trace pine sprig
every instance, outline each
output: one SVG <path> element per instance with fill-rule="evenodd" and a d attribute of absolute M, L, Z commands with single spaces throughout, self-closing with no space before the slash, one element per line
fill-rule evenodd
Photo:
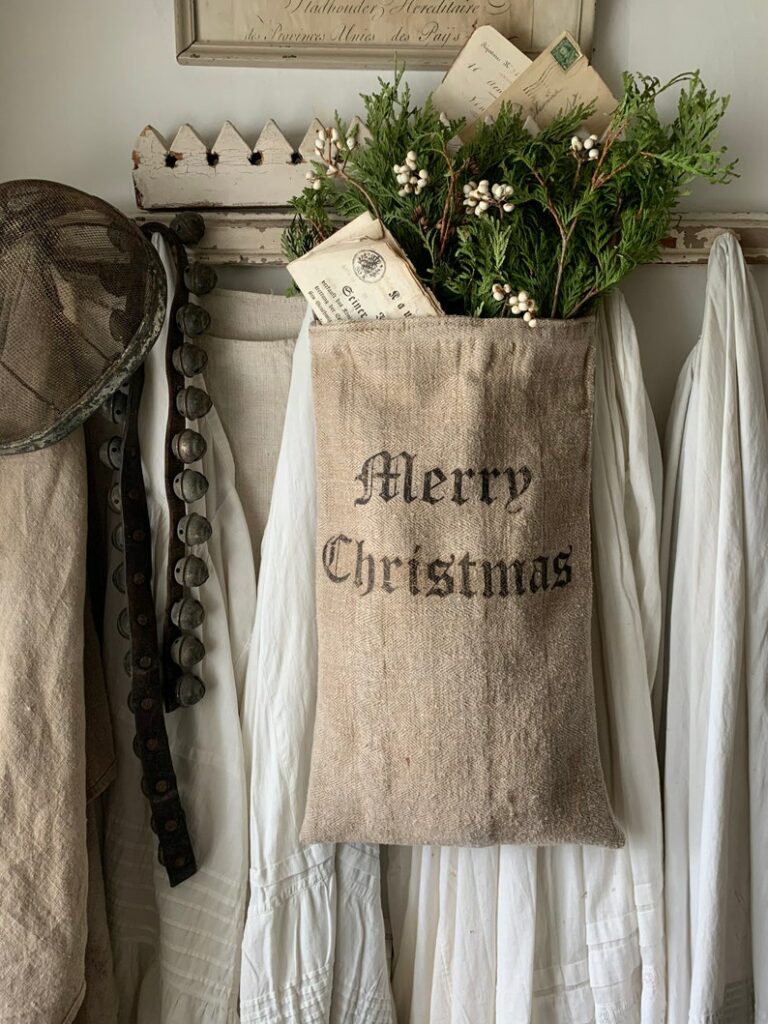
<path fill-rule="evenodd" d="M 493 123 L 478 125 L 471 140 L 458 149 L 451 143 L 464 124 L 441 115 L 430 101 L 415 106 L 400 66 L 390 82 L 379 79 L 379 90 L 363 97 L 368 138 L 360 141 L 337 115 L 332 133 L 337 142 L 313 165 L 311 185 L 291 202 L 296 216 L 282 239 L 286 255 L 295 259 L 332 234 L 340 218 L 352 218 L 368 210 L 390 230 L 446 312 L 480 317 L 510 314 L 519 291 L 535 298 L 537 316 L 569 318 L 587 313 L 598 296 L 615 287 L 635 267 L 654 258 L 669 228 L 674 209 L 694 178 L 724 185 L 737 173 L 715 138 L 729 101 L 706 89 L 697 71 L 680 75 L 668 82 L 640 74 L 624 74 L 621 99 L 601 142 L 581 129 L 594 110 L 582 104 L 562 112 L 548 127 L 532 136 L 519 110 L 504 104 Z M 677 115 L 668 125 L 661 122 L 656 107 L 659 96 L 670 90 L 679 90 Z"/>

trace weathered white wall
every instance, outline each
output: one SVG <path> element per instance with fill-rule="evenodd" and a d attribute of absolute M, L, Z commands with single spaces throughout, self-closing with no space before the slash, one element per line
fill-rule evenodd
<path fill-rule="evenodd" d="M 347 116 L 359 111 L 358 93 L 374 86 L 377 72 L 181 67 L 175 63 L 172 0 L 0 0 L 0 180 L 35 176 L 62 181 L 99 195 L 128 211 L 133 207 L 129 157 L 136 134 L 149 121 L 169 138 L 181 122 L 190 121 L 210 143 L 226 117 L 251 139 L 272 115 L 296 142 L 313 114 L 327 119 L 336 108 Z M 599 0 L 594 62 L 611 84 L 618 86 L 623 67 L 668 77 L 679 71 L 699 67 L 710 86 L 733 95 L 723 139 L 741 159 L 741 179 L 727 188 L 698 189 L 687 204 L 698 209 L 768 210 L 768 125 L 765 108 L 768 91 L 768 2 L 760 0 Z M 636 318 L 649 390 L 659 419 L 663 422 L 681 361 L 696 339 L 701 317 L 705 272 L 702 268 L 664 268 L 639 269 L 623 287 Z M 256 271 L 237 285 L 264 289 L 281 288 L 282 276 L 275 272 Z M 414 73 L 410 76 L 417 97 L 425 95 L 439 79 L 432 73 Z M 768 272 L 760 267 L 755 274 L 768 298 Z"/>

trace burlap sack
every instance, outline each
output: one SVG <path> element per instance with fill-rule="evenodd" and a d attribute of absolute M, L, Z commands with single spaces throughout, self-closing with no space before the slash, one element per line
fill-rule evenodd
<path fill-rule="evenodd" d="M 592 598 L 590 523 L 591 430 L 593 393 L 593 321 L 542 322 L 534 329 L 507 319 L 415 318 L 317 327 L 311 329 L 317 441 L 319 682 L 310 782 L 302 840 L 458 845 L 583 843 L 619 847 L 624 839 L 609 807 L 597 743 L 590 637 Z"/>

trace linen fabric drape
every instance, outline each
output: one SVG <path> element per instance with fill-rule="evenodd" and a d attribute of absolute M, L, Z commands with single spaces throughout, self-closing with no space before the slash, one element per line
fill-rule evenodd
<path fill-rule="evenodd" d="M 768 804 L 768 578 L 764 572 L 768 537 L 768 336 L 760 302 L 736 239 L 727 234 L 715 240 L 710 257 L 702 335 L 680 374 L 668 426 L 662 563 L 666 565 L 665 661 L 655 696 L 665 760 L 666 888 L 670 1024 L 697 1024 L 721 1019 L 735 1024 L 768 1019 Z"/>
<path fill-rule="evenodd" d="M 199 633 L 207 654 L 196 670 L 208 688 L 204 699 L 193 707 L 179 709 L 166 719 L 180 789 L 199 866 L 198 874 L 172 890 L 156 858 L 156 840 L 150 829 L 148 805 L 140 790 L 140 766 L 132 750 L 134 723 L 126 701 L 129 685 L 122 663 L 127 644 L 115 628 L 122 596 L 109 584 L 105 615 L 105 656 L 118 753 L 118 777 L 110 793 L 106 827 L 107 896 L 122 1022 L 140 1024 L 233 1024 L 238 1018 L 239 965 L 247 886 L 248 813 L 246 767 L 243 755 L 239 710 L 243 695 L 255 609 L 256 575 L 252 543 L 259 544 L 259 513 L 247 514 L 239 493 L 249 494 L 240 474 L 251 474 L 269 498 L 272 468 L 259 447 L 237 467 L 233 455 L 248 424 L 242 407 L 237 407 L 237 388 L 256 382 L 249 392 L 252 412 L 262 402 L 261 418 L 282 425 L 292 346 L 305 305 L 289 302 L 281 330 L 275 323 L 261 351 L 260 310 L 275 303 L 268 297 L 233 295 L 233 306 L 250 305 L 248 322 L 213 311 L 212 337 L 200 340 L 210 355 L 204 376 L 191 379 L 195 387 L 209 388 L 216 404 L 206 418 L 190 425 L 202 433 L 209 447 L 198 467 L 211 483 L 205 497 L 189 508 L 208 517 L 214 530 L 207 544 L 192 551 L 206 561 L 210 575 L 203 587 L 192 592 L 202 603 L 207 614 Z M 165 498 L 165 430 L 168 396 L 162 343 L 148 355 L 140 421 L 140 433 L 153 543 L 153 591 L 158 610 L 164 607 L 168 519 Z M 289 353 L 281 363 L 274 360 L 273 341 Z M 221 416 L 228 416 L 234 442 L 230 443 Z M 113 551 L 111 569 L 122 556 Z M 173 275 L 162 244 L 167 273 Z M 232 380 L 234 366 L 241 380 Z"/>
<path fill-rule="evenodd" d="M 54 446 L 36 452 L 0 458 L 0 788 L 0 1020 L 18 1024 L 70 1024 L 84 998 L 88 859 L 86 844 L 86 764 L 84 650 L 86 564 L 87 477 L 83 432 L 79 429 Z"/>
<path fill-rule="evenodd" d="M 276 473 L 270 514 L 263 542 L 259 593 L 243 710 L 243 735 L 250 772 L 250 897 L 242 951 L 241 1014 L 242 1024 L 313 1024 L 317 1022 L 373 1024 L 391 1024 L 394 1020 L 385 953 L 378 848 L 367 844 L 316 844 L 303 847 L 299 840 L 309 768 L 317 675 L 314 575 L 315 494 L 314 463 L 314 429 L 307 315 L 296 346 L 284 433 Z"/>

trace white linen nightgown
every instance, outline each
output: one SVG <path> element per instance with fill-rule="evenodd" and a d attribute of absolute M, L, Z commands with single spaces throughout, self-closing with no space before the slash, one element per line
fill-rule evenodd
<path fill-rule="evenodd" d="M 768 339 L 760 301 L 735 238 L 726 234 L 715 241 L 710 255 L 703 332 L 679 379 L 669 423 L 663 552 L 668 559 L 666 578 L 665 668 L 657 693 L 665 752 L 666 897 L 670 1024 L 737 1024 L 768 1019 L 768 718 L 768 421 L 766 406 Z"/>
<path fill-rule="evenodd" d="M 250 897 L 242 951 L 241 1018 L 244 1024 L 391 1024 L 394 1018 L 386 961 L 380 890 L 379 850 L 377 846 L 319 844 L 303 847 L 299 840 L 309 768 L 316 687 L 317 658 L 314 597 L 315 547 L 315 438 L 308 328 L 311 317 L 308 313 L 296 346 L 288 405 L 270 512 L 263 543 L 256 618 L 243 707 L 243 733 L 250 773 L 251 854 Z"/>

